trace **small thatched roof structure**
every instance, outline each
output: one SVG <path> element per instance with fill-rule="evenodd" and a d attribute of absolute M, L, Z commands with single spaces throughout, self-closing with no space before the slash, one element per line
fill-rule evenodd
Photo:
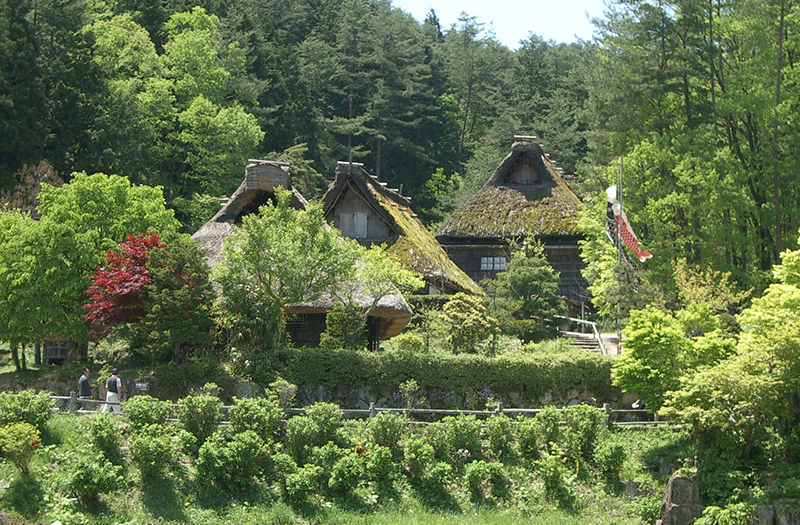
<path fill-rule="evenodd" d="M 384 340 L 398 335 L 411 319 L 413 312 L 401 294 L 397 293 L 382 297 L 377 306 L 370 313 L 370 317 L 380 319 L 378 339 Z M 293 304 L 284 308 L 287 314 L 325 313 L 335 307 L 339 303 L 326 293 L 314 301 Z M 372 305 L 372 298 L 366 295 L 360 288 L 357 283 L 351 283 L 352 289 L 348 296 L 356 304 L 364 310 Z"/>
<path fill-rule="evenodd" d="M 288 164 L 268 161 L 251 160 L 246 167 L 244 181 L 215 215 L 196 232 L 191 236 L 205 256 L 209 266 L 214 266 L 222 257 L 221 250 L 224 240 L 240 226 L 244 215 L 258 212 L 259 208 L 274 198 L 275 189 L 279 186 L 292 191 L 291 206 L 296 209 L 306 209 L 309 202 L 292 186 Z M 377 325 L 379 340 L 387 339 L 396 335 L 408 324 L 412 315 L 412 311 L 400 292 L 382 298 L 375 309 L 371 312 L 370 317 L 380 321 Z M 324 314 L 337 304 L 329 294 L 323 294 L 318 300 L 288 305 L 284 309 L 287 314 Z M 372 299 L 363 292 L 357 283 L 350 283 L 353 289 L 349 295 L 358 305 L 365 308 L 371 305 Z"/>
<path fill-rule="evenodd" d="M 578 219 L 581 203 L 577 196 L 568 186 L 554 164 L 544 153 L 537 142 L 524 140 L 513 143 L 511 154 L 506 156 L 480 190 L 471 197 L 444 222 L 435 235 L 441 241 L 459 239 L 499 239 L 529 236 L 541 238 L 554 237 L 570 237 L 579 235 Z"/>
<path fill-rule="evenodd" d="M 410 207 L 410 198 L 402 195 L 398 190 L 388 188 L 386 184 L 364 170 L 361 164 L 342 161 L 337 168 L 335 179 L 323 197 L 326 218 L 345 235 L 356 238 L 362 244 L 385 243 L 389 246 L 388 251 L 408 268 L 420 274 L 428 284 L 437 290 L 446 293 L 463 292 L 482 295 L 482 289 L 451 260 L 432 234 L 424 225 Z M 360 225 L 353 217 L 361 213 L 365 222 Z"/>
<path fill-rule="evenodd" d="M 275 188 L 280 187 L 292 191 L 291 206 L 296 209 L 306 209 L 308 202 L 291 184 L 288 164 L 277 162 L 258 160 L 251 160 L 246 167 L 244 180 L 237 189 L 214 216 L 192 235 L 201 251 L 205 254 L 208 264 L 213 267 L 222 257 L 221 252 L 223 241 L 235 231 L 235 227 L 241 224 L 242 217 L 251 213 L 256 213 L 259 208 L 274 198 Z"/>

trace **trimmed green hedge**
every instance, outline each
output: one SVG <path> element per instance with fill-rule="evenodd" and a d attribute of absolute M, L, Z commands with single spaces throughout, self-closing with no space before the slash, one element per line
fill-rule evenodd
<path fill-rule="evenodd" d="M 394 352 L 369 352 L 303 348 L 279 350 L 275 369 L 283 378 L 301 387 L 321 386 L 330 389 L 370 386 L 378 391 L 393 392 L 403 382 L 413 378 L 423 389 L 450 392 L 462 396 L 476 393 L 488 387 L 496 398 L 505 398 L 512 393 L 518 393 L 528 406 L 537 404 L 540 397 L 548 392 L 565 393 L 571 390 L 589 391 L 601 402 L 615 399 L 620 393 L 611 386 L 610 371 L 613 358 L 580 351 L 549 354 L 519 354 L 496 357 L 488 357 L 470 354 L 449 355 Z"/>

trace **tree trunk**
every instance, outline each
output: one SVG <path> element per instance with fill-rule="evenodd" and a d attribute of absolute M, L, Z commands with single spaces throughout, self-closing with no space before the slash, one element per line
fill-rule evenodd
<path fill-rule="evenodd" d="M 11 344 L 11 351 L 12 359 L 15 365 L 15 371 L 19 372 L 22 370 L 19 353 L 17 344 Z"/>
<path fill-rule="evenodd" d="M 772 155 L 773 167 L 773 186 L 775 217 L 775 264 L 781 264 L 780 254 L 782 249 L 781 234 L 780 198 L 779 187 L 779 156 L 778 141 L 779 133 L 778 129 L 779 125 L 778 111 L 781 100 L 781 82 L 783 50 L 783 39 L 786 9 L 786 3 L 781 1 L 780 6 L 778 33 L 778 40 L 776 82 L 775 109 L 773 128 Z"/>
<path fill-rule="evenodd" d="M 36 343 L 34 347 L 35 354 L 34 352 L 35 365 L 40 365 L 42 364 L 42 360 L 41 343 Z"/>

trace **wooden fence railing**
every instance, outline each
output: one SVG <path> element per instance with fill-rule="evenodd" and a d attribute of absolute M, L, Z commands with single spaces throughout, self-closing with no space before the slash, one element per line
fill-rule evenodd
<path fill-rule="evenodd" d="M 486 418 L 494 415 L 503 414 L 513 417 L 518 416 L 533 417 L 543 409 L 505 408 L 500 402 L 495 410 L 488 411 L 417 408 L 398 408 L 376 407 L 373 402 L 368 409 L 341 409 L 344 419 L 367 418 L 372 418 L 382 411 L 397 414 L 405 414 L 417 422 L 422 423 L 434 421 L 446 416 L 467 415 L 474 415 L 479 418 Z M 656 414 L 646 409 L 612 409 L 608 403 L 597 409 L 604 413 L 608 423 L 620 426 L 635 426 L 652 427 L 669 425 L 670 421 L 663 421 L 658 419 Z M 114 405 L 105 401 L 95 400 L 78 399 L 76 393 L 72 392 L 70 396 L 49 396 L 54 401 L 56 410 L 60 412 L 72 412 L 80 414 L 92 413 L 101 410 L 103 405 Z M 289 408 L 284 411 L 289 415 L 302 415 L 306 410 L 302 408 Z M 230 406 L 224 406 L 220 408 L 223 416 L 223 422 L 226 422 Z M 172 404 L 173 408 L 172 419 L 177 419 L 178 404 Z M 125 401 L 119 403 L 124 413 Z M 557 409 L 560 413 L 564 409 Z"/>

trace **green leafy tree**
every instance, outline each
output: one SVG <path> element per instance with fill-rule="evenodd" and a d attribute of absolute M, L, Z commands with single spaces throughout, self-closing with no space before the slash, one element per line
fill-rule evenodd
<path fill-rule="evenodd" d="M 315 300 L 335 283 L 351 279 L 355 270 L 355 252 L 352 248 L 352 241 L 345 240 L 326 223 L 321 204 L 317 203 L 302 211 L 289 208 L 291 193 L 278 190 L 275 201 L 261 207 L 259 213 L 244 217 L 241 228 L 223 246 L 224 258 L 214 270 L 213 278 L 221 287 L 223 323 L 231 333 L 233 343 L 239 351 L 246 355 L 260 348 L 273 348 L 283 343 L 285 334 L 285 317 L 283 308 L 288 304 Z"/>
<path fill-rule="evenodd" d="M 442 308 L 441 320 L 445 328 L 445 336 L 453 353 L 466 352 L 475 352 L 477 345 L 497 333 L 497 321 L 489 315 L 488 308 L 483 304 L 483 298 L 459 292 L 452 297 Z"/>
<path fill-rule="evenodd" d="M 612 367 L 612 382 L 625 391 L 635 393 L 652 408 L 657 409 L 663 402 L 663 396 L 666 392 L 677 389 L 682 372 L 681 365 L 681 354 L 689 343 L 683 332 L 679 323 L 671 314 L 653 307 L 648 307 L 643 310 L 631 312 L 630 323 L 625 331 L 622 354 Z"/>
<path fill-rule="evenodd" d="M 741 459 L 748 460 L 753 450 L 773 432 L 786 437 L 798 420 L 798 407 L 794 393 L 798 387 L 797 378 L 800 371 L 800 322 L 796 314 L 800 309 L 800 290 L 795 277 L 800 269 L 800 258 L 797 250 L 782 253 L 785 263 L 776 267 L 775 276 L 781 281 L 770 286 L 762 297 L 754 299 L 751 305 L 737 318 L 743 331 L 734 349 L 718 361 L 698 370 L 696 374 L 687 376 L 669 395 L 663 410 L 664 414 L 690 425 L 709 444 L 724 438 L 733 446 L 738 445 Z"/>
<path fill-rule="evenodd" d="M 339 331 L 337 339 L 342 338 L 339 342 L 344 348 L 359 348 L 365 341 L 363 335 L 367 327 L 369 317 L 388 296 L 405 292 L 409 293 L 424 287 L 424 281 L 416 274 L 409 270 L 387 253 L 385 246 L 374 245 L 366 249 L 354 243 L 352 246 L 358 259 L 355 272 L 351 281 L 340 281 L 331 287 L 330 292 L 339 304 L 340 314 L 343 318 L 337 324 Z"/>
<path fill-rule="evenodd" d="M 88 341 L 88 330 L 82 320 L 84 295 L 96 267 L 101 264 L 106 253 L 129 234 L 157 232 L 170 239 L 177 229 L 177 222 L 166 208 L 160 189 L 143 186 L 132 186 L 128 180 L 120 176 L 74 174 L 71 182 L 60 187 L 44 185 L 39 195 L 41 203 L 37 210 L 41 219 L 35 221 L 27 215 L 12 211 L 0 211 L 0 219 L 6 226 L 0 232 L 0 243 L 4 248 L 0 261 L 0 316 L 3 325 L 1 337 L 14 345 L 40 342 L 49 337 L 60 336 L 79 341 Z"/>
<path fill-rule="evenodd" d="M 558 322 L 553 316 L 566 314 L 566 306 L 559 295 L 560 283 L 559 274 L 553 270 L 545 257 L 543 245 L 527 241 L 523 246 L 515 249 L 505 271 L 499 273 L 492 286 L 499 298 L 496 310 L 510 313 L 510 322 L 507 330 L 525 341 L 535 341 L 554 336 Z"/>

